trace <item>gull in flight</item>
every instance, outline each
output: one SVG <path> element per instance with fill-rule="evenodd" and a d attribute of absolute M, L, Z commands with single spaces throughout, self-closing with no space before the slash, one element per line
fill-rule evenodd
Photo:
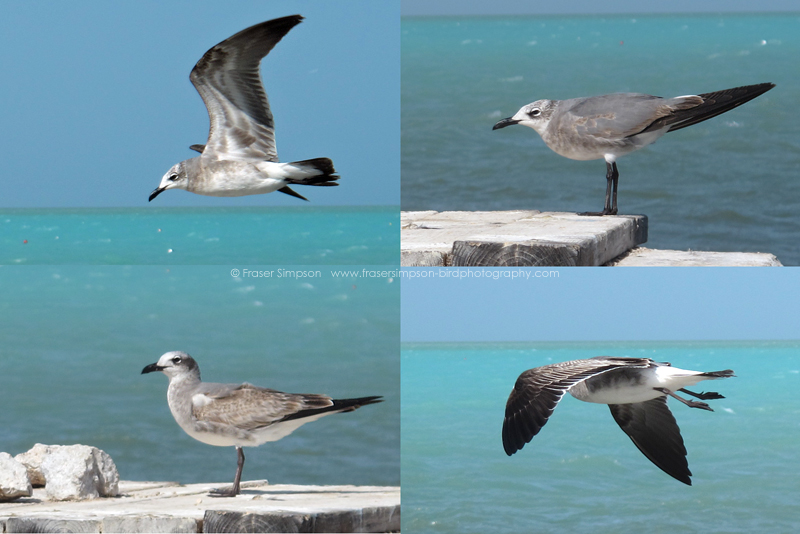
<path fill-rule="evenodd" d="M 519 376 L 507 402 L 502 433 L 503 447 L 509 456 L 520 450 L 541 430 L 566 392 L 585 402 L 607 404 L 615 421 L 645 456 L 664 472 L 687 485 L 691 485 L 690 472 L 686 458 L 687 453 L 676 421 L 667 406 L 667 395 L 690 407 L 713 411 L 706 403 L 682 398 L 675 393 L 681 392 L 702 400 L 725 398 L 717 392 L 697 393 L 684 389 L 704 380 L 734 377 L 733 370 L 702 372 L 681 369 L 646 358 L 600 357 L 570 361 L 542 366 L 525 371 Z"/>
<path fill-rule="evenodd" d="M 603 212 L 587 212 L 580 215 L 617 215 L 617 189 L 619 175 L 615 159 L 653 143 L 666 133 L 690 126 L 724 113 L 757 97 L 774 87 L 771 82 L 754 85 L 739 87 L 705 94 L 681 96 L 665 99 L 660 97 L 636 93 L 620 93 L 564 100 L 539 100 L 522 107 L 514 116 L 500 120 L 494 125 L 493 130 L 517 124 L 521 124 L 536 130 L 549 148 L 561 156 L 576 160 L 605 159 L 607 170 L 607 187 Z"/>
<path fill-rule="evenodd" d="M 282 439 L 304 424 L 334 413 L 351 412 L 362 406 L 382 402 L 381 396 L 335 400 L 321 394 L 291 394 L 259 387 L 246 383 L 240 385 L 201 382 L 199 366 L 193 358 L 184 352 L 174 351 L 162 355 L 157 363 L 148 365 L 142 370 L 142 374 L 161 371 L 169 378 L 167 397 L 170 410 L 177 423 L 190 437 L 207 444 L 217 446 L 235 446 L 238 456 L 237 470 L 232 488 L 214 490 L 211 495 L 228 497 L 237 495 L 240 490 L 240 482 L 245 459 L 242 446 L 258 446 L 264 443 Z"/>
<path fill-rule="evenodd" d="M 278 191 L 304 200 L 308 200 L 293 190 L 289 185 L 336 186 L 339 178 L 330 159 L 318 158 L 288 163 L 278 163 L 273 117 L 259 73 L 260 60 L 296 25 L 304 19 L 299 14 L 263 22 L 243 30 L 208 50 L 191 72 L 190 79 L 205 103 L 210 119 L 210 128 L 207 144 L 189 147 L 202 155 L 177 163 L 162 178 L 159 186 L 149 196 L 150 201 L 166 190 L 182 189 L 201 195 L 228 197 L 267 193 Z"/>

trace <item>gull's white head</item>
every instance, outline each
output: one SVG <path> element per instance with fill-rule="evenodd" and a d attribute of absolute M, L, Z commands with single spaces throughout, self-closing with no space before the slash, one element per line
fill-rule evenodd
<path fill-rule="evenodd" d="M 174 351 L 163 354 L 156 363 L 148 365 L 142 370 L 142 374 L 160 371 L 167 375 L 171 380 L 175 377 L 182 375 L 191 375 L 196 376 L 199 381 L 200 375 L 199 368 L 194 359 L 185 352 L 177 351 Z"/>
<path fill-rule="evenodd" d="M 547 127 L 557 104 L 557 101 L 548 100 L 539 100 L 522 107 L 514 116 L 499 121 L 494 125 L 493 130 L 503 128 L 511 125 L 520 124 L 527 126 L 535 130 L 541 135 Z"/>
<path fill-rule="evenodd" d="M 165 190 L 178 188 L 186 190 L 188 187 L 188 176 L 186 170 L 185 162 L 180 162 L 172 167 L 162 178 L 159 187 L 154 190 L 149 197 L 149 201 L 151 201 L 157 196 Z"/>

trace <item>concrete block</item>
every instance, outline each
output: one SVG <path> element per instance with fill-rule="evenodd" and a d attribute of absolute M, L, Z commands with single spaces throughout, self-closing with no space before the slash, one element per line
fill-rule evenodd
<path fill-rule="evenodd" d="M 119 476 L 115 464 L 108 454 L 94 447 L 83 445 L 74 445 L 70 446 L 52 446 L 51 450 L 45 455 L 41 466 L 46 482 L 45 488 L 47 499 L 54 501 L 92 499 L 100 497 L 116 496 L 118 492 Z"/>
<path fill-rule="evenodd" d="M 11 517 L 6 520 L 6 533 L 101 533 L 101 522 L 96 519 L 66 519 L 42 517 Z"/>
<path fill-rule="evenodd" d="M 102 521 L 102 533 L 196 533 L 202 531 L 198 520 L 192 518 L 151 515 L 147 515 L 133 515 L 111 516 L 105 517 Z"/>
<path fill-rule="evenodd" d="M 399 505 L 392 507 L 384 507 L 366 508 L 348 515 L 341 514 L 337 517 L 328 518 L 328 514 L 322 513 L 316 515 L 315 522 L 315 532 L 356 532 L 361 533 L 384 532 L 400 532 L 401 526 L 401 507 Z M 338 524 L 341 530 L 327 530 Z M 329 519 L 334 523 L 328 523 Z"/>
<path fill-rule="evenodd" d="M 719 252 L 660 250 L 637 247 L 608 263 L 608 266 L 737 266 L 782 266 L 781 262 L 773 254 L 763 253 Z"/>
<path fill-rule="evenodd" d="M 45 477 L 41 470 L 41 465 L 44 458 L 52 449 L 52 446 L 38 443 L 27 452 L 19 454 L 15 457 L 16 460 L 26 466 L 31 483 L 35 487 L 45 487 Z"/>
<path fill-rule="evenodd" d="M 18 498 L 31 496 L 32 492 L 32 487 L 26 467 L 21 463 L 16 460 L 9 454 L 4 452 L 0 452 L 0 502 L 13 500 Z"/>
<path fill-rule="evenodd" d="M 589 217 L 568 213 L 528 211 L 503 211 L 499 212 L 407 212 L 401 232 L 401 266 L 408 266 L 549 266 L 602 265 L 647 240 L 647 217 L 640 215 Z"/>
<path fill-rule="evenodd" d="M 447 251 L 429 250 L 414 251 L 412 250 L 403 250 L 401 253 L 401 266 L 431 267 L 443 267 L 447 265 L 449 253 Z"/>
<path fill-rule="evenodd" d="M 454 241 L 467 235 L 489 231 L 497 227 L 540 212 L 534 211 L 468 212 L 444 212 L 426 211 L 422 212 L 401 212 L 401 266 L 450 266 L 449 257 L 452 252 Z"/>
<path fill-rule="evenodd" d="M 314 514 L 304 514 L 285 512 L 273 512 L 267 513 L 220 510 L 208 510 L 205 514 L 203 524 L 203 532 L 209 533 L 228 532 L 265 532 L 298 533 L 352 533 L 400 531 L 400 506 L 393 507 L 321 512 Z"/>
<path fill-rule="evenodd" d="M 453 252 L 450 258 L 452 266 L 471 267 L 491 266 L 504 267 L 535 266 L 574 266 L 579 265 L 580 247 L 575 245 L 534 240 L 517 243 L 506 243 L 486 241 L 474 241 L 456 241 L 453 246 Z"/>
<path fill-rule="evenodd" d="M 209 495 L 209 491 L 224 484 L 220 482 L 184 485 L 166 482 L 120 482 L 121 495 L 113 499 L 104 499 L 50 502 L 45 501 L 46 488 L 34 488 L 32 498 L 0 505 L 0 533 L 5 520 L 6 531 L 37 532 L 65 531 L 118 532 L 156 532 L 245 531 L 316 532 L 320 531 L 377 532 L 400 531 L 400 487 L 270 485 L 264 480 L 243 482 L 241 494 L 234 498 L 217 498 Z"/>
<path fill-rule="evenodd" d="M 304 515 L 293 513 L 260 513 L 219 510 L 207 510 L 204 515 L 203 528 L 203 533 L 232 533 L 247 532 L 270 533 L 308 533 L 312 532 L 313 523 L 310 515 Z"/>

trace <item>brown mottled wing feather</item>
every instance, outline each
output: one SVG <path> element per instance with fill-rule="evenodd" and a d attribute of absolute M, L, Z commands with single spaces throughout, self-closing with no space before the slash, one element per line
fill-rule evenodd
<path fill-rule="evenodd" d="M 252 430 L 270 425 L 283 420 L 288 419 L 304 411 L 334 406 L 334 402 L 329 396 L 310 394 L 289 394 L 274 390 L 257 387 L 246 383 L 239 386 L 225 387 L 221 385 L 202 393 L 212 401 L 205 404 L 193 402 L 193 415 L 198 420 L 229 425 L 245 430 Z"/>
<path fill-rule="evenodd" d="M 519 376 L 507 402 L 502 433 L 504 451 L 510 456 L 519 450 L 535 436 L 546 423 L 558 403 L 571 386 L 590 377 L 615 369 L 626 367 L 647 367 L 652 360 L 639 358 L 625 358 L 597 357 L 591 359 L 577 360 L 543 366 L 525 371 Z"/>
<path fill-rule="evenodd" d="M 691 475 L 686 457 L 687 452 L 675 419 L 668 408 L 666 397 L 659 397 L 643 403 L 609 405 L 611 413 L 615 420 L 637 447 L 649 460 L 666 473 L 687 485 L 691 485 Z"/>
<path fill-rule="evenodd" d="M 190 78 L 206 105 L 210 119 L 210 132 L 203 156 L 216 158 L 222 156 L 226 159 L 256 159 L 278 161 L 274 135 L 274 124 L 266 93 L 261 81 L 259 70 L 261 60 L 292 28 L 304 19 L 299 15 L 293 15 L 257 24 L 234 35 L 207 51 L 191 72 Z"/>

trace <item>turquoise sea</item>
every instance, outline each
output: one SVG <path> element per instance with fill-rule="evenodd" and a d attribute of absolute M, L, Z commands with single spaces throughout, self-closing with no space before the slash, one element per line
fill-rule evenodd
<path fill-rule="evenodd" d="M 494 123 L 517 112 L 523 105 L 542 98 L 562 99 L 618 92 L 639 92 L 667 97 L 708 92 L 763 82 L 775 82 L 775 89 L 729 113 L 661 138 L 657 143 L 619 160 L 619 212 L 649 216 L 649 248 L 770 252 L 787 265 L 800 265 L 800 179 L 800 67 L 800 13 L 764 15 L 555 16 L 403 18 L 401 27 L 402 210 L 487 210 L 596 211 L 602 209 L 606 183 L 604 161 L 571 161 L 550 151 L 533 130 L 522 126 L 492 131 Z"/>
<path fill-rule="evenodd" d="M 271 483 L 400 485 L 399 282 L 393 277 L 363 277 L 363 266 L 353 266 L 362 276 L 334 276 L 329 268 L 311 265 L 291 266 L 292 277 L 270 265 L 248 269 L 261 275 L 246 275 L 243 268 L 234 277 L 230 266 L 6 266 L 0 267 L 0 388 L 3 408 L 0 412 L 0 450 L 16 455 L 37 444 L 91 444 L 111 454 L 123 479 L 230 483 L 236 468 L 235 449 L 205 445 L 187 436 L 174 421 L 166 404 L 167 378 L 160 373 L 140 375 L 142 369 L 168 351 L 185 350 L 198 361 L 204 381 L 253 384 L 294 393 L 325 393 L 337 399 L 382 394 L 385 402 L 307 424 L 282 440 L 247 449 L 244 480 L 268 479 Z"/>
<path fill-rule="evenodd" d="M 794 533 L 800 526 L 798 503 L 800 496 L 800 356 L 800 342 L 587 342 L 579 343 L 403 344 L 402 358 L 403 407 L 402 416 L 403 531 L 419 533 L 562 533 L 623 534 L 691 532 L 755 533 Z M 727 398 L 710 402 L 715 412 L 690 409 L 672 400 L 668 401 L 685 441 L 693 483 L 691 487 L 676 481 L 648 462 L 616 424 L 605 406 L 581 402 L 566 395 L 541 433 L 511 458 L 502 451 L 501 434 L 505 403 L 518 375 L 526 369 L 546 364 L 598 355 L 648 357 L 684 368 L 708 371 L 734 369 L 737 377 L 703 383 L 703 391 L 717 391 Z"/>
<path fill-rule="evenodd" d="M 112 208 L 90 209 L 0 209 L 0 265 L 30 264 L 179 265 L 183 264 L 318 265 L 396 265 L 399 261 L 399 210 L 395 207 L 366 207 L 264 208 L 239 207 L 235 208 Z"/>

